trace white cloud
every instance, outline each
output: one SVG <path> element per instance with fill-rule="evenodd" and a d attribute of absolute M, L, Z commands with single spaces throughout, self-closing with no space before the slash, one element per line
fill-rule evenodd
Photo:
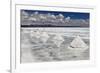
<path fill-rule="evenodd" d="M 69 22 L 69 21 L 71 18 L 69 16 L 65 18 L 65 22 Z"/>

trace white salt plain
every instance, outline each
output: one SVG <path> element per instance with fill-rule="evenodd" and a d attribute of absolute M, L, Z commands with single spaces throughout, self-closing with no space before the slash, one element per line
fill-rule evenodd
<path fill-rule="evenodd" d="M 25 63 L 38 62 L 53 61 L 74 60 L 88 60 L 89 58 L 89 28 L 68 28 L 64 27 L 66 28 L 38 28 L 40 29 L 36 28 L 21 28 L 21 63 Z M 88 47 L 88 48 L 82 51 L 81 52 L 77 50 L 78 51 L 68 49 L 68 47 L 71 43 L 77 36 L 80 36 L 82 40 Z M 55 39 L 54 41 L 55 36 L 57 38 L 56 34 L 57 36 L 58 34 L 60 38 L 62 38 L 59 42 L 58 40 L 60 39 Z M 38 33 L 37 36 L 34 32 L 33 34 L 31 33 L 35 31 L 39 31 Z M 78 43 L 76 41 L 77 45 L 80 41 L 80 40 L 78 41 L 77 39 Z M 44 31 L 45 33 L 42 36 L 42 34 Z M 42 33 L 39 34 L 39 32 L 40 32 Z M 56 43 L 56 44 L 54 43 L 55 41 Z M 39 38 L 34 38 L 37 37 Z M 57 45 L 58 42 L 58 47 Z"/>

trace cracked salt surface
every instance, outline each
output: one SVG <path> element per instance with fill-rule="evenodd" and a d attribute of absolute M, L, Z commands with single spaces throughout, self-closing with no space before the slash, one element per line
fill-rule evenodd
<path fill-rule="evenodd" d="M 35 29 L 29 28 L 21 28 L 21 63 L 25 63 L 38 62 L 44 62 L 57 61 L 78 60 L 88 60 L 89 58 L 89 37 L 86 35 L 89 35 L 89 30 L 88 28 L 84 29 L 76 28 L 76 32 L 78 33 L 75 33 L 75 28 L 74 28 L 74 32 L 73 30 L 73 28 L 68 28 L 64 29 L 64 34 L 62 31 L 60 34 L 58 30 L 58 32 L 54 30 L 54 31 L 51 29 L 47 31 L 46 29 L 44 33 L 42 36 L 43 31 L 41 31 L 41 34 L 39 34 L 40 30 L 38 33 L 38 36 L 34 35 L 36 34 L 32 32 L 35 31 L 37 32 Z M 56 38 L 61 38 L 59 39 L 54 39 Z M 72 33 L 71 31 L 72 30 L 73 32 Z M 78 35 L 80 36 L 75 36 Z M 74 46 L 73 44 L 74 41 Z M 68 32 L 69 30 L 69 34 Z M 72 36 L 69 36 L 70 35 Z"/>

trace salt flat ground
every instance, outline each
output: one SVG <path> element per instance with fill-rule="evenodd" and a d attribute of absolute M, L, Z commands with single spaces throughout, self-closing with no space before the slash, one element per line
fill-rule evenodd
<path fill-rule="evenodd" d="M 85 43 L 86 44 L 89 46 L 90 42 L 89 44 L 89 28 L 71 28 L 67 27 L 69 28 L 43 28 L 45 29 L 41 28 L 21 28 L 21 36 L 20 34 L 21 38 L 21 63 L 24 63 L 39 62 L 60 61 L 76 60 L 88 60 L 89 58 L 89 48 L 83 51 L 84 52 L 77 51 L 78 54 L 75 54 L 74 51 L 68 49 L 68 47 L 70 44 L 74 39 L 77 35 L 81 37 L 81 38 Z M 29 33 L 32 31 L 38 31 L 45 32 L 43 31 L 47 32 L 47 33 L 49 37 L 46 42 L 47 43 L 43 43 L 41 40 L 41 38 L 37 39 L 36 40 L 33 36 L 33 39 L 30 35 L 33 33 Z M 59 47 L 57 46 L 55 46 L 57 45 L 53 43 L 53 38 L 56 34 L 60 34 L 64 40 Z"/>

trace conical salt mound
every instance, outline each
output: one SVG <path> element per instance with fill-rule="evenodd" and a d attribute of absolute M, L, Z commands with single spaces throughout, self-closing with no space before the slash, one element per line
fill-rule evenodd
<path fill-rule="evenodd" d="M 64 41 L 64 40 L 62 36 L 58 34 L 56 34 L 56 36 L 52 39 L 57 40 Z"/>
<path fill-rule="evenodd" d="M 64 40 L 62 36 L 61 35 L 57 35 L 53 38 L 52 42 L 53 41 L 59 48 L 60 46 L 63 42 Z"/>
<path fill-rule="evenodd" d="M 42 33 L 40 39 L 41 37 L 42 42 L 44 42 L 44 43 L 48 40 L 49 36 L 47 32 L 44 32 Z"/>
<path fill-rule="evenodd" d="M 30 36 L 33 37 L 40 38 L 41 34 L 41 32 L 39 31 L 31 31 Z"/>
<path fill-rule="evenodd" d="M 85 42 L 80 38 L 82 37 L 78 36 L 71 42 L 70 47 L 75 48 L 87 48 L 88 47 L 86 43 L 85 45 Z"/>
<path fill-rule="evenodd" d="M 69 50 L 70 48 L 70 50 L 73 54 L 73 55 L 77 56 L 81 56 L 82 53 L 89 48 L 87 44 L 85 44 L 85 43 L 81 38 L 80 36 L 77 36 L 71 43 L 68 47 Z"/>

